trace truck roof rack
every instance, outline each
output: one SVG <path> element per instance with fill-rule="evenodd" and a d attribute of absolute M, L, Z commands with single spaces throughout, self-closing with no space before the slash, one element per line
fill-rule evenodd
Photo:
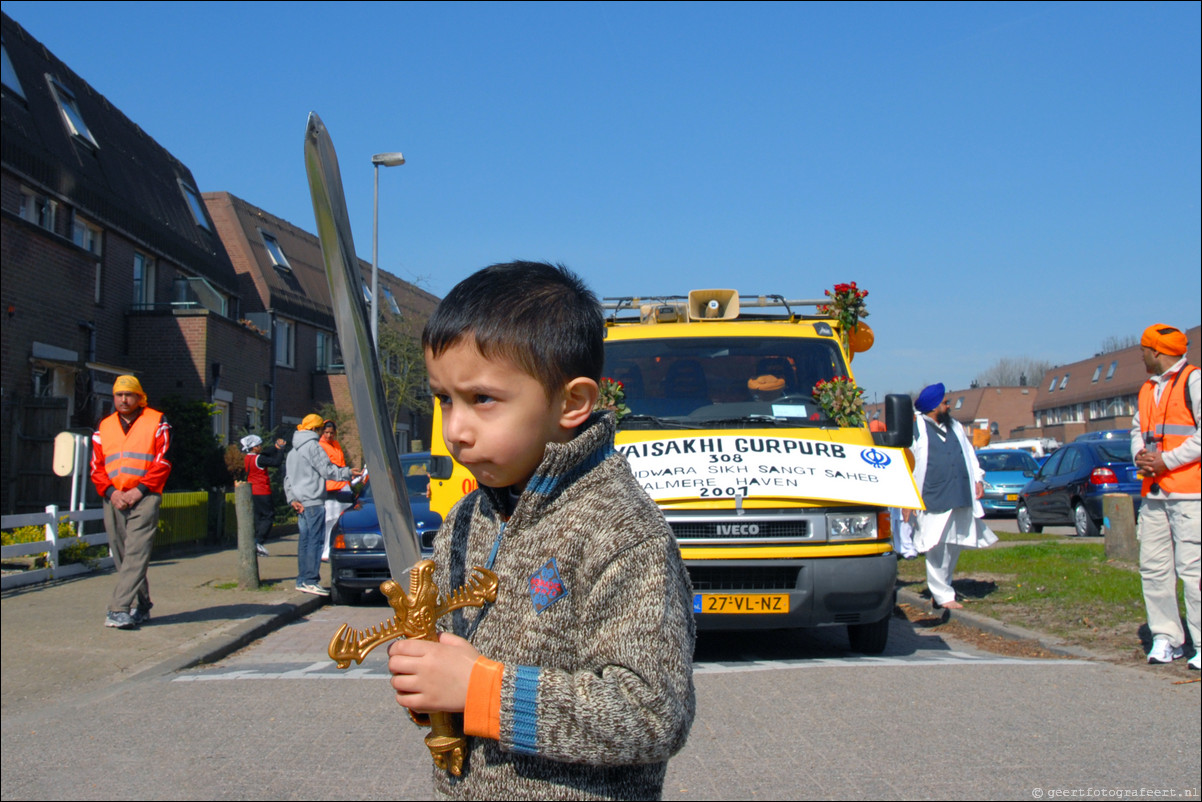
<path fill-rule="evenodd" d="M 817 307 L 830 303 L 830 298 L 814 299 L 787 299 L 782 295 L 746 295 L 738 294 L 739 317 L 746 319 L 774 319 L 779 320 L 785 317 L 792 319 L 829 319 L 830 315 L 802 315 L 794 312 L 792 307 Z M 657 295 L 653 296 L 639 296 L 607 297 L 602 299 L 601 308 L 610 311 L 610 321 L 615 322 L 639 318 L 641 310 L 648 306 L 678 307 L 682 305 L 687 306 L 690 296 L 680 295 Z M 747 308 L 756 308 L 776 310 L 783 310 L 785 314 L 746 314 L 741 311 Z M 629 315 L 622 316 L 623 311 L 629 311 Z"/>

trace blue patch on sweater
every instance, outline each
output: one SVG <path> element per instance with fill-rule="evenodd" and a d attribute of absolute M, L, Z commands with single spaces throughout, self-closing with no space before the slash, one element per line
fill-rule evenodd
<path fill-rule="evenodd" d="M 529 590 L 533 605 L 536 613 L 540 614 L 552 604 L 568 594 L 561 580 L 555 559 L 552 558 L 537 572 L 529 578 Z"/>

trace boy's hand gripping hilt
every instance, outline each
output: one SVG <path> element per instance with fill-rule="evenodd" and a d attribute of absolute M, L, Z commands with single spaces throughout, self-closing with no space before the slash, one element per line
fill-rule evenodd
<path fill-rule="evenodd" d="M 495 601 L 498 589 L 498 579 L 495 573 L 482 567 L 474 567 L 472 575 L 466 583 L 440 603 L 438 589 L 433 578 L 434 562 L 422 559 L 410 571 L 410 586 L 407 594 L 394 580 L 387 580 L 379 586 L 395 612 L 394 618 L 368 630 L 353 630 L 344 623 L 329 644 L 328 653 L 339 669 L 345 669 L 354 661 L 359 663 L 378 645 L 401 637 L 437 641 L 436 621 L 448 612 L 468 606 L 480 606 Z M 456 776 L 461 774 L 466 745 L 464 735 L 456 717 L 449 713 L 435 712 L 428 715 L 432 732 L 424 738 L 436 765 Z M 425 723 L 415 715 L 413 720 Z"/>

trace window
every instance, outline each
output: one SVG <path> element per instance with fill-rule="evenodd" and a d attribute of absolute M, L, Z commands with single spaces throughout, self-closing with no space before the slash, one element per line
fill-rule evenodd
<path fill-rule="evenodd" d="M 381 287 L 381 291 L 386 299 L 393 314 L 397 315 L 401 315 L 401 310 L 392 292 L 386 287 Z"/>
<path fill-rule="evenodd" d="M 320 371 L 329 371 L 342 367 L 341 358 L 336 335 L 329 332 L 317 331 L 317 358 L 316 369 Z"/>
<path fill-rule="evenodd" d="M 1069 381 L 1070 375 L 1066 373 L 1061 381 L 1059 388 L 1062 392 L 1066 388 Z"/>
<path fill-rule="evenodd" d="M 55 230 L 57 203 L 47 196 L 22 186 L 18 213 L 21 218 L 52 232 Z"/>
<path fill-rule="evenodd" d="M 246 397 L 246 427 L 249 432 L 255 432 L 260 431 L 263 427 L 263 414 L 264 400 L 254 397 Z"/>
<path fill-rule="evenodd" d="M 956 402 L 954 408 L 958 410 L 962 408 L 964 400 L 964 397 L 959 397 Z"/>
<path fill-rule="evenodd" d="M 208 231 L 212 230 L 209 224 L 204 205 L 199 193 L 192 187 L 180 180 L 179 185 L 191 211 L 197 225 Z"/>
<path fill-rule="evenodd" d="M 281 269 L 290 271 L 291 267 L 277 240 L 271 235 L 260 230 L 260 233 L 269 256 L 274 266 Z"/>
<path fill-rule="evenodd" d="M 1048 391 L 1049 393 L 1054 391 L 1056 387 L 1057 381 L 1057 377 L 1053 376 L 1050 383 L 1048 387 Z"/>
<path fill-rule="evenodd" d="M 15 70 L 7 53 L 6 47 L 0 41 L 0 54 L 2 54 L 2 70 L 0 70 L 0 78 L 4 87 L 23 99 L 25 99 L 25 95 Z"/>
<path fill-rule="evenodd" d="M 276 319 L 274 326 L 275 354 L 276 365 L 287 367 L 293 367 L 295 362 L 295 322 L 284 319 Z"/>
<path fill-rule="evenodd" d="M 98 144 L 91 133 L 80 111 L 74 94 L 55 78 L 47 76 L 53 94 L 57 101 L 65 123 L 71 135 L 93 148 L 97 148 Z"/>
<path fill-rule="evenodd" d="M 1101 375 L 1102 369 L 1102 365 L 1099 364 L 1096 368 L 1093 374 L 1091 379 L 1091 383 L 1096 383 L 1099 379 Z"/>
<path fill-rule="evenodd" d="M 75 244 L 98 257 L 102 255 L 102 230 L 97 226 L 76 213 L 73 218 L 72 227 L 72 239 Z"/>
<path fill-rule="evenodd" d="M 1116 370 L 1117 366 L 1117 361 L 1112 361 L 1108 369 L 1105 378 L 1106 382 L 1107 381 L 1111 380 Z"/>
<path fill-rule="evenodd" d="M 364 299 L 370 306 L 372 302 L 371 290 L 367 283 L 364 281 L 362 285 L 363 289 Z"/>
<path fill-rule="evenodd" d="M 138 309 L 152 309 L 155 301 L 155 264 L 152 258 L 139 252 L 134 252 L 133 288 L 133 308 Z"/>
<path fill-rule="evenodd" d="M 212 430 L 214 435 L 222 446 L 228 445 L 229 439 L 230 404 L 222 400 L 213 400 L 213 410 L 211 416 Z"/>

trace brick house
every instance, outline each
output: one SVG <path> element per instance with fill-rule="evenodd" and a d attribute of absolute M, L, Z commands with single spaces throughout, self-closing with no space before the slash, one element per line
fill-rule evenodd
<path fill-rule="evenodd" d="M 1032 420 L 1032 410 L 1037 388 L 1033 386 L 984 387 L 974 386 L 966 389 L 946 391 L 945 397 L 950 400 L 952 416 L 967 429 L 988 431 L 993 441 L 1009 438 L 1012 430 L 1029 425 Z M 884 421 L 884 404 L 865 404 L 866 411 L 869 419 L 878 413 Z"/>
<path fill-rule="evenodd" d="M 1033 410 L 1033 426 L 1015 437 L 1048 437 L 1067 442 L 1086 432 L 1130 428 L 1132 418 L 1137 410 L 1139 389 L 1148 378 L 1138 344 L 1120 350 L 1096 354 L 1090 358 L 1052 368 L 1043 377 L 1038 387 Z M 1190 364 L 1198 366 L 1202 349 L 1199 342 L 1202 327 L 1195 326 L 1185 331 L 1189 344 L 1186 356 Z"/>
<path fill-rule="evenodd" d="M 66 503 L 65 482 L 50 472 L 51 437 L 68 427 L 89 428 L 111 411 L 111 381 L 122 372 L 138 375 L 153 404 L 171 395 L 214 403 L 213 427 L 218 438 L 229 439 L 235 421 L 245 418 L 246 399 L 258 396 L 272 342 L 240 322 L 239 279 L 203 203 L 190 170 L 10 18 L 3 14 L 2 130 L 0 174 L 3 334 L 0 361 L 1 436 L 4 444 L 0 505 L 6 513 L 38 509 L 50 502 Z"/>
<path fill-rule="evenodd" d="M 325 273 L 319 238 L 227 192 L 210 192 L 202 196 L 237 273 L 244 302 L 244 317 L 272 337 L 273 349 L 265 392 L 258 420 L 265 429 L 276 423 L 283 432 L 330 402 L 347 418 L 338 436 L 349 454 L 356 458 L 362 454 L 353 420 L 349 391 L 336 336 L 328 280 Z M 378 276 L 381 299 L 379 327 L 382 333 L 389 328 L 402 335 L 418 337 L 439 298 L 381 269 Z M 429 443 L 431 417 L 403 409 L 395 427 L 398 448 L 402 453 Z M 359 259 L 365 296 L 370 302 L 371 264 Z"/>

